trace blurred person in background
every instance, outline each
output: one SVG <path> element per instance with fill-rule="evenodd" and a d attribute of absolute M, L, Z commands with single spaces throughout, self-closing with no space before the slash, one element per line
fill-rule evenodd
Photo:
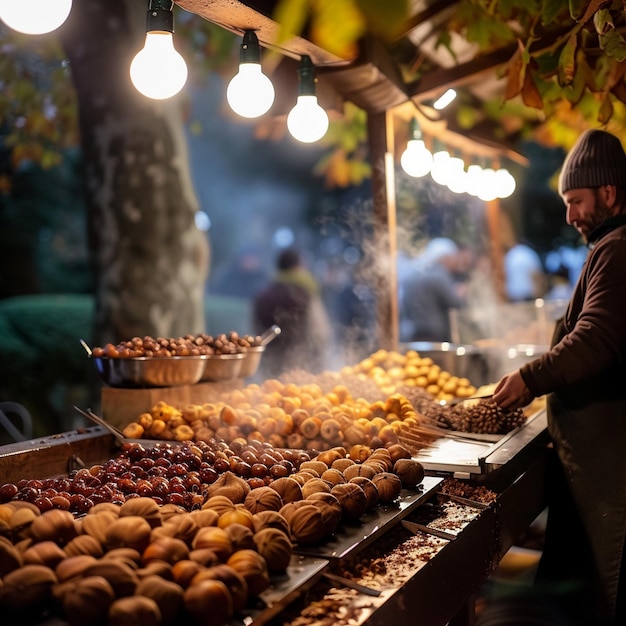
<path fill-rule="evenodd" d="M 508 300 L 512 302 L 518 302 L 531 301 L 543 296 L 547 288 L 545 273 L 540 255 L 529 245 L 521 242 L 516 242 L 506 252 L 504 258 L 505 287 Z"/>
<path fill-rule="evenodd" d="M 601 130 L 589 130 L 582 134 L 566 158 L 559 179 L 559 191 L 565 204 L 567 223 L 575 227 L 587 244 L 589 252 L 564 316 L 557 323 L 550 351 L 499 380 L 493 399 L 504 411 L 524 407 L 537 397 L 547 395 L 547 419 L 555 454 L 548 466 L 548 512 L 544 547 L 535 582 L 535 592 L 545 595 L 570 615 L 577 625 L 626 624 L 626 454 L 626 315 L 626 154 L 618 137 Z"/>
<path fill-rule="evenodd" d="M 424 341 L 429 342 L 451 342 L 450 310 L 460 308 L 464 305 L 463 284 L 457 281 L 456 277 L 463 272 L 462 264 L 465 257 L 455 242 L 448 238 L 440 237 L 430 240 L 417 259 L 403 286 L 400 305 L 402 320 L 401 324 L 402 334 L 401 340 L 408 342 Z"/>
<path fill-rule="evenodd" d="M 325 369 L 331 340 L 331 328 L 327 313 L 321 297 L 320 286 L 311 272 L 304 266 L 299 252 L 294 248 L 289 247 L 281 251 L 276 259 L 276 273 L 269 285 L 256 294 L 253 301 L 253 327 L 258 334 L 275 324 L 281 328 L 281 334 L 268 345 L 261 360 L 259 373 L 264 378 L 273 378 L 294 369 L 301 369 L 314 374 Z"/>

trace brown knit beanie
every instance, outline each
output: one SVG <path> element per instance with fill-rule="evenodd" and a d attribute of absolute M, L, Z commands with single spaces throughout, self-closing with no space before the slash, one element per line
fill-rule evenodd
<path fill-rule="evenodd" d="M 584 132 L 579 138 L 565 159 L 559 178 L 559 193 L 562 194 L 571 189 L 590 188 L 595 188 L 605 185 L 613 185 L 626 188 L 626 154 L 619 139 L 612 134 L 602 130 L 592 129 Z"/>

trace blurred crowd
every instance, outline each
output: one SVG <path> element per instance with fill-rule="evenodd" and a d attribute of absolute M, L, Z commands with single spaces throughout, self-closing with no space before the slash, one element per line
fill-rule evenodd
<path fill-rule="evenodd" d="M 278 249 L 269 267 L 258 246 L 246 245 L 212 276 L 209 286 L 209 295 L 236 299 L 246 304 L 243 316 L 246 332 L 260 333 L 275 323 L 283 329 L 282 335 L 268 346 L 258 375 L 263 378 L 276 376 L 295 367 L 306 367 L 307 371 L 318 372 L 360 360 L 377 349 L 375 287 L 360 266 L 360 259 L 350 262 L 315 258 L 304 250 L 289 246 Z M 492 327 L 498 320 L 498 312 L 489 312 L 493 305 L 531 303 L 540 298 L 561 302 L 568 299 L 583 262 L 585 252 L 563 247 L 543 256 L 526 242 L 514 241 L 504 250 L 499 287 L 492 259 L 488 253 L 445 237 L 435 237 L 426 241 L 416 255 L 400 254 L 397 262 L 398 283 L 399 339 L 404 344 L 415 342 L 465 342 L 500 332 Z M 467 333 L 458 327 L 461 316 L 475 325 L 467 340 Z M 231 316 L 228 323 L 235 324 L 236 317 Z"/>

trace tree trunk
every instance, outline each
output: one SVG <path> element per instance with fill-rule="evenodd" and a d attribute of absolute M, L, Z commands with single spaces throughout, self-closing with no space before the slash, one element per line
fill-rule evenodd
<path fill-rule="evenodd" d="M 71 15 L 61 33 L 78 98 L 80 131 L 83 152 L 89 241 L 95 275 L 96 293 L 94 340 L 96 344 L 113 343 L 136 336 L 172 337 L 204 331 L 204 284 L 208 273 L 209 255 L 207 237 L 196 228 L 194 219 L 198 204 L 192 183 L 182 116 L 183 94 L 164 102 L 149 100 L 135 90 L 129 78 L 129 66 L 133 56 L 144 44 L 147 2 L 98 0 L 82 0 L 73 4 Z"/>

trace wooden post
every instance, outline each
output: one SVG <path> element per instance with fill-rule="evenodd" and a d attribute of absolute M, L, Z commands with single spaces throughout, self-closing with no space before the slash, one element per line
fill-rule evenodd
<path fill-rule="evenodd" d="M 394 150 L 392 113 L 368 113 L 368 132 L 370 156 L 372 169 L 373 223 L 373 245 L 365 252 L 371 256 L 367 261 L 367 266 L 372 268 L 375 284 L 377 315 L 378 344 L 382 349 L 393 350 L 398 349 L 399 333 L 398 327 L 397 276 L 397 232 L 395 192 Z"/>
<path fill-rule="evenodd" d="M 494 288 L 500 302 L 504 302 L 506 299 L 504 268 L 504 254 L 501 227 L 500 218 L 500 203 L 498 199 L 486 202 L 486 210 L 490 247 L 490 254 L 492 263 Z"/>

